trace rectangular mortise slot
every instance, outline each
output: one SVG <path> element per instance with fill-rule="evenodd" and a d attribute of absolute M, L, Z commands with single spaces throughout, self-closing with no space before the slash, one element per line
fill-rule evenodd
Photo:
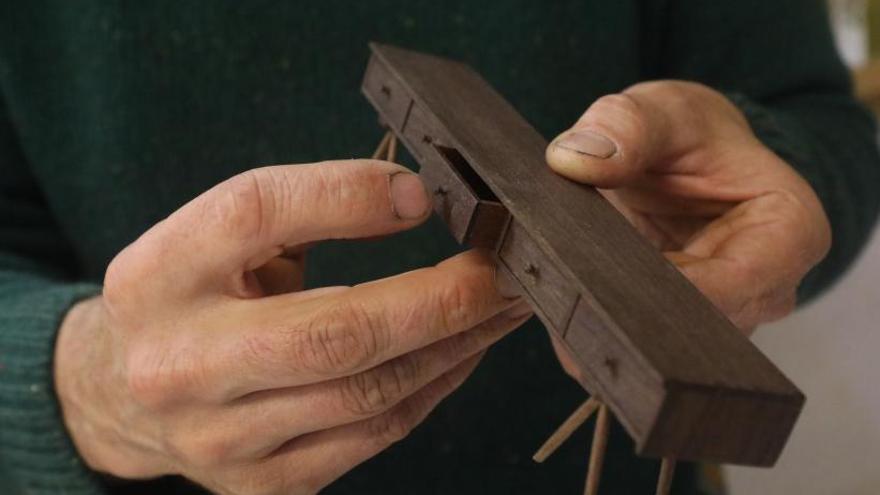
<path fill-rule="evenodd" d="M 480 201 L 499 202 L 498 198 L 485 182 L 473 169 L 467 161 L 456 149 L 440 145 L 434 144 L 435 148 L 458 173 L 471 189 Z"/>

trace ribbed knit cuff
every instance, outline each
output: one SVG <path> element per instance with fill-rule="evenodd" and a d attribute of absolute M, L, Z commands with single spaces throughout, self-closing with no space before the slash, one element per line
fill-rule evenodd
<path fill-rule="evenodd" d="M 43 280 L 37 283 L 31 280 L 14 293 L 4 290 L 0 312 L 0 425 L 0 479 L 3 493 L 52 494 L 94 494 L 103 493 L 98 477 L 82 463 L 63 424 L 57 399 L 54 392 L 52 364 L 57 331 L 67 310 L 77 301 L 97 294 L 101 288 L 92 284 L 53 284 Z"/>

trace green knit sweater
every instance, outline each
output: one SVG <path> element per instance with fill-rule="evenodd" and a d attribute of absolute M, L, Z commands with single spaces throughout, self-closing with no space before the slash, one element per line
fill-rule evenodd
<path fill-rule="evenodd" d="M 848 77 L 833 49 L 821 0 L 748 0 L 716 2 L 701 0 L 589 0 L 545 2 L 530 0 L 402 0 L 306 2 L 48 0 L 4 3 L 0 10 L 0 492 L 34 494 L 195 493 L 177 478 L 111 487 L 83 466 L 64 429 L 53 392 L 51 367 L 55 332 L 67 308 L 77 300 L 99 292 L 103 271 L 116 252 L 193 196 L 229 176 L 255 166 L 365 156 L 381 137 L 375 114 L 358 92 L 369 40 L 379 40 L 462 59 L 484 74 L 547 138 L 568 127 L 595 98 L 644 79 L 671 78 L 698 80 L 728 93 L 747 114 L 757 134 L 809 180 L 822 199 L 833 224 L 835 244 L 827 260 L 812 272 L 801 291 L 804 298 L 815 294 L 843 271 L 865 240 L 876 213 L 880 177 L 872 120 L 851 98 Z M 328 489 L 328 493 L 386 494 L 441 493 L 578 493 L 583 480 L 589 431 L 584 429 L 545 465 L 534 465 L 528 456 L 544 437 L 582 398 L 583 392 L 559 370 L 541 327 L 535 321 L 495 347 L 469 382 L 441 406 L 409 438 L 354 470 Z M 325 244 L 315 249 L 308 270 L 310 285 L 354 283 L 437 262 L 457 249 L 442 225 L 434 220 L 416 230 L 381 241 Z M 631 442 L 616 428 L 603 480 L 604 493 L 652 493 L 657 464 L 631 457 Z M 675 493 L 697 493 L 692 470 L 683 467 Z"/>

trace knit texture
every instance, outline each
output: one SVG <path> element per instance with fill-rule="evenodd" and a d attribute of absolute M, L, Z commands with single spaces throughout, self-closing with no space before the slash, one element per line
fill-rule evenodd
<path fill-rule="evenodd" d="M 880 171 L 871 117 L 852 98 L 849 78 L 833 47 L 823 0 L 743 0 L 731 3 L 696 0 L 481 0 L 410 0 L 266 2 L 156 0 L 148 2 L 41 0 L 0 6 L 0 454 L 0 492 L 33 494 L 198 493 L 198 489 L 177 478 L 110 485 L 83 467 L 66 435 L 52 388 L 52 354 L 58 325 L 71 304 L 98 291 L 106 265 L 118 251 L 197 194 L 235 174 L 260 165 L 367 156 L 381 137 L 375 114 L 358 90 L 372 39 L 452 57 L 471 64 L 547 138 L 569 127 L 594 99 L 644 80 L 668 78 L 698 81 L 723 91 L 744 111 L 759 138 L 797 169 L 818 192 L 832 223 L 834 243 L 830 256 L 810 274 L 800 293 L 805 300 L 832 284 L 855 258 L 877 214 Z M 584 391 L 562 373 L 543 330 L 535 320 L 493 347 L 469 381 L 442 404 L 408 438 L 353 470 L 325 490 L 324 494 L 492 494 L 577 493 L 582 487 L 591 427 L 583 428 L 542 466 L 528 458 L 545 437 L 584 397 Z M 420 228 L 381 240 L 324 243 L 309 252 L 307 285 L 353 284 L 435 263 L 460 250 L 435 218 Z M 659 463 L 632 456 L 633 444 L 619 425 L 613 426 L 603 478 L 602 493 L 652 493 Z M 693 468 L 683 462 L 675 479 L 675 495 L 699 495 Z"/>
<path fill-rule="evenodd" d="M 55 336 L 62 315 L 77 300 L 96 294 L 100 288 L 92 284 L 58 284 L 39 279 L 17 279 L 14 284 L 4 283 L 0 274 L 0 298 L 3 302 L 3 310 L 0 317 L 0 395 L 0 466 L 8 478 L 0 478 L 3 487 L 14 486 L 14 490 L 4 493 L 35 493 L 86 494 L 95 493 L 101 486 L 95 475 L 83 466 L 64 427 L 53 391 L 52 359 Z"/>

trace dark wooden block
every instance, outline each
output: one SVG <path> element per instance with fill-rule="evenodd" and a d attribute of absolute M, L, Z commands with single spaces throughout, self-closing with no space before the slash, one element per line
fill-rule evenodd
<path fill-rule="evenodd" d="M 374 104 L 382 104 L 383 110 L 382 115 L 386 123 L 394 127 L 404 127 L 412 104 L 412 100 L 407 90 L 403 88 L 399 79 L 392 77 L 387 66 L 371 58 L 362 86 L 365 92 L 376 97 Z"/>
<path fill-rule="evenodd" d="M 457 152 L 453 149 L 438 145 L 430 144 L 423 152 L 432 159 L 431 165 L 422 167 L 421 174 L 427 188 L 434 196 L 434 210 L 444 221 L 457 241 L 464 244 L 493 249 L 498 241 L 509 217 L 507 211 Z"/>
<path fill-rule="evenodd" d="M 420 106 L 413 106 L 410 110 L 405 126 L 403 126 L 400 137 L 404 142 L 408 149 L 425 169 L 424 161 L 433 159 L 437 152 L 436 146 L 450 142 L 448 136 L 443 132 L 442 128 L 433 116 L 429 114 Z M 430 166 L 426 168 L 434 168 Z"/>
<path fill-rule="evenodd" d="M 635 441 L 638 454 L 762 466 L 772 465 L 779 455 L 802 408 L 805 397 L 764 355 L 622 217 L 594 188 L 576 184 L 553 173 L 543 160 L 547 142 L 488 84 L 464 64 L 391 46 L 374 44 L 362 91 L 420 164 L 426 182 L 449 190 L 436 198 L 437 209 L 458 240 L 497 248 L 501 272 L 516 280 L 546 326 L 570 349 L 584 377 L 582 385 L 607 403 Z"/>
<path fill-rule="evenodd" d="M 512 221 L 498 253 L 500 262 L 504 264 L 523 287 L 542 318 L 551 321 L 553 328 L 566 329 L 578 298 L 578 293 L 556 266 L 541 250 L 535 242 L 518 222 Z"/>
<path fill-rule="evenodd" d="M 609 328 L 606 323 L 593 309 L 594 305 L 584 300 L 579 300 L 571 319 L 563 343 L 578 360 L 586 382 L 584 386 L 610 404 L 623 404 L 625 409 L 618 417 L 637 442 L 649 436 L 657 411 L 661 409 L 665 396 L 665 389 L 662 377 Z M 662 457 L 665 453 L 648 451 L 641 445 L 637 445 L 641 454 Z"/>

